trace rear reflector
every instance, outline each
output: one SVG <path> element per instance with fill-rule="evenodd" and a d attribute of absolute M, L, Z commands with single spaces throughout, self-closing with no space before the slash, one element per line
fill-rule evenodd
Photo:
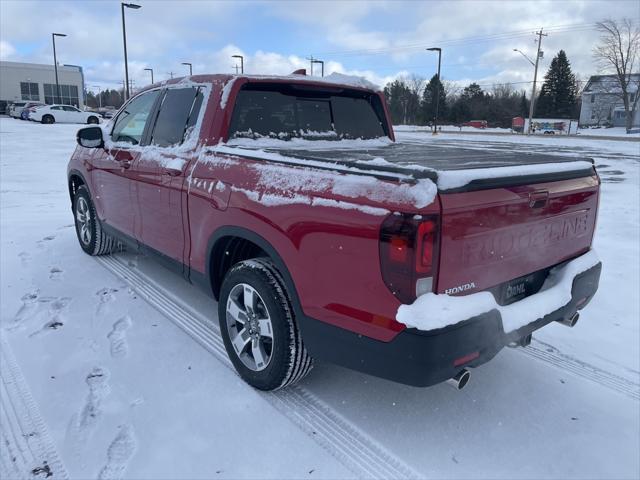
<path fill-rule="evenodd" d="M 480 356 L 480 352 L 476 351 L 454 360 L 453 365 L 455 367 L 463 365 L 468 363 L 476 359 Z"/>

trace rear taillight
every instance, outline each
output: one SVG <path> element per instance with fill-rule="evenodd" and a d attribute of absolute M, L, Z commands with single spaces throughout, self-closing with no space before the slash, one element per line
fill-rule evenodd
<path fill-rule="evenodd" d="M 439 225 L 437 216 L 428 216 L 393 214 L 386 218 L 381 228 L 380 239 L 380 257 L 383 280 L 395 296 L 404 303 L 412 303 L 418 295 L 432 291 L 437 261 L 438 247 Z"/>

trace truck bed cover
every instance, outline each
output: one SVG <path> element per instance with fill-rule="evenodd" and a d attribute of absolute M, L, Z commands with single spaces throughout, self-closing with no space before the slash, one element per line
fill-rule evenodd
<path fill-rule="evenodd" d="M 261 152 L 279 155 L 288 163 L 307 165 L 312 161 L 314 169 L 323 164 L 330 168 L 337 166 L 355 168 L 361 173 L 387 178 L 398 175 L 400 180 L 411 178 L 415 179 L 428 178 L 436 182 L 440 191 L 453 192 L 512 186 L 593 175 L 593 160 L 585 157 L 574 157 L 514 151 L 479 150 L 467 148 L 455 148 L 419 143 L 402 142 L 373 148 L 342 148 L 338 145 L 331 148 L 289 148 L 270 146 L 261 150 L 255 150 L 244 145 L 235 151 L 244 156 L 276 161 L 271 154 L 267 159 Z M 455 175 L 459 180 L 452 182 L 448 180 Z M 467 180 L 463 185 L 458 185 L 463 177 Z"/>

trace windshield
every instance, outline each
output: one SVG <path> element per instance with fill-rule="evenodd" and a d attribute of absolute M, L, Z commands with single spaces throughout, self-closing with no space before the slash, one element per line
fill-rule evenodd
<path fill-rule="evenodd" d="M 369 139 L 388 136 L 383 108 L 378 96 L 372 93 L 334 88 L 320 89 L 314 86 L 267 84 L 248 84 L 238 93 L 229 130 L 229 139 L 238 138 L 275 138 L 286 140 L 293 138 L 303 138 L 313 140 Z"/>

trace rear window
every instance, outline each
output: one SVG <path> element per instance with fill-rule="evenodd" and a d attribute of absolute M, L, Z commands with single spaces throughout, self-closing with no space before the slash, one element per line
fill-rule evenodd
<path fill-rule="evenodd" d="M 319 89 L 314 86 L 249 84 L 244 86 L 237 96 L 229 131 L 229 138 L 277 138 L 285 140 L 295 138 L 340 140 L 361 138 L 366 139 L 382 137 L 388 135 L 383 109 L 379 97 L 370 93 L 337 88 Z"/>

